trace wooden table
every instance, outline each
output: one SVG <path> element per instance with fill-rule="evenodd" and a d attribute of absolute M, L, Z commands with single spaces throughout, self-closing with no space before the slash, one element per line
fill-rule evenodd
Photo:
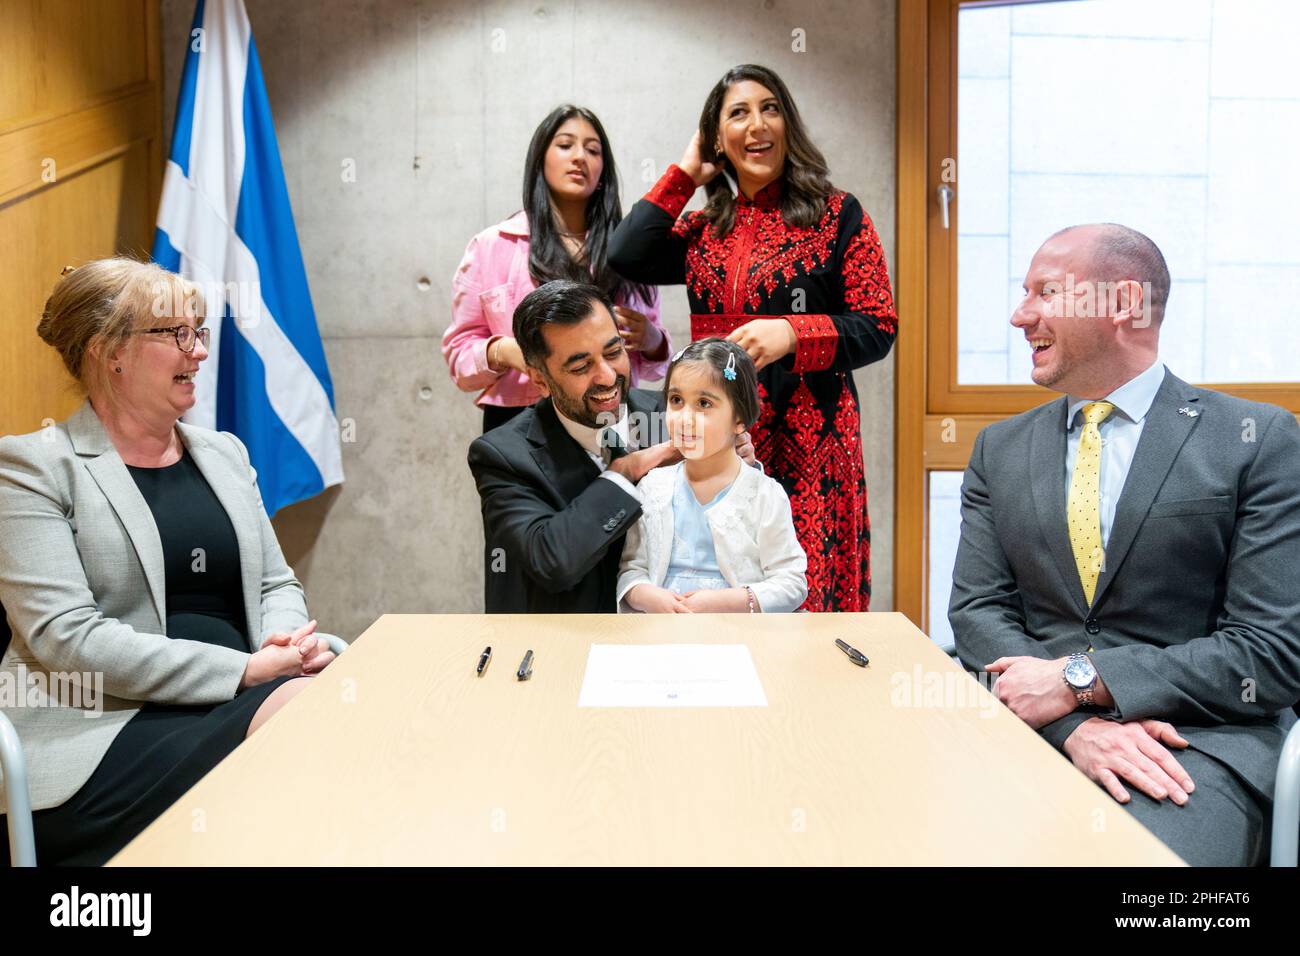
<path fill-rule="evenodd" d="M 1017 864 L 1180 864 L 1177 857 L 976 683 L 899 613 L 823 615 L 573 616 L 385 615 L 302 693 L 120 853 L 113 865 L 362 864 Z M 591 643 L 747 643 L 770 705 L 765 708 L 591 709 L 576 706 Z M 870 656 L 870 668 L 855 667 L 832 643 L 840 636 Z M 535 650 L 534 677 L 517 683 L 513 672 L 528 647 Z M 485 644 L 495 649 L 485 677 L 475 678 L 475 664 Z"/>

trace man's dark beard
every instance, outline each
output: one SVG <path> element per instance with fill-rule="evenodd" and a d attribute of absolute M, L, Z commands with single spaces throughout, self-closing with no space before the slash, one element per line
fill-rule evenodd
<path fill-rule="evenodd" d="M 549 387 L 553 404 L 558 412 L 570 420 L 592 428 L 599 428 L 612 423 L 599 420 L 596 414 L 590 411 L 586 401 L 595 392 L 606 391 L 604 386 L 593 386 L 587 390 L 581 398 L 574 399 L 567 395 L 559 384 L 551 377 L 547 371 L 543 370 L 543 375 Z M 620 392 L 620 405 L 627 402 L 627 384 L 626 377 L 620 375 L 616 380 L 615 386 Z"/>

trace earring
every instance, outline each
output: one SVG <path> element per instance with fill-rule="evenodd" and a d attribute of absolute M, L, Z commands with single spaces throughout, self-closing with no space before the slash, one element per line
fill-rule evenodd
<path fill-rule="evenodd" d="M 121 374 L 123 370 L 121 366 L 116 366 L 115 368 L 115 372 L 119 374 Z"/>

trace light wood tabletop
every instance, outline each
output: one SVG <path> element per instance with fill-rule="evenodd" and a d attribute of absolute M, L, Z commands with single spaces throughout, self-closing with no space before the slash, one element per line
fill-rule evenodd
<path fill-rule="evenodd" d="M 1176 856 L 982 688 L 899 613 L 818 615 L 385 615 L 280 712 L 113 859 L 112 865 L 561 864 L 658 865 L 856 864 L 1179 865 Z M 577 703 L 591 644 L 744 643 L 750 648 L 769 706 L 729 708 L 579 708 Z M 871 666 L 858 668 L 832 643 L 838 636 L 864 652 Z M 535 651 L 533 678 L 520 683 L 513 672 L 528 648 Z M 493 660 L 483 678 L 474 673 L 483 646 L 493 647 Z"/>

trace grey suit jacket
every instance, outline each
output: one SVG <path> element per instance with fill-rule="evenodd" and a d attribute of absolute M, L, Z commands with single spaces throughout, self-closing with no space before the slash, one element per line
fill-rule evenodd
<path fill-rule="evenodd" d="M 960 660 L 975 671 L 1002 656 L 1021 655 L 1052 659 L 1095 647 L 1092 660 L 1115 701 L 1115 711 L 1079 710 L 1040 729 L 1041 735 L 1059 749 L 1080 722 L 1094 715 L 1126 720 L 1156 718 L 1172 722 L 1192 746 L 1226 763 L 1267 801 L 1271 799 L 1278 756 L 1300 692 L 1300 428 L 1292 414 L 1276 406 L 1248 401 L 1184 383 L 1167 371 L 1145 423 L 1116 511 L 1092 605 L 1087 607 L 1068 538 L 1065 477 L 1067 399 L 1062 398 L 982 430 L 975 443 L 963 485 L 962 526 L 949 613 Z"/>
<path fill-rule="evenodd" d="M 26 687 L 17 700 L 0 697 L 24 747 L 34 810 L 59 805 L 75 793 L 90 776 L 118 732 L 144 702 L 209 706 L 234 698 L 249 655 L 224 647 L 167 637 L 163 551 L 154 517 L 88 401 L 68 421 L 27 435 L 0 437 L 0 598 L 13 631 L 12 643 L 0 663 L 0 680 Z M 302 588 L 286 563 L 263 507 L 246 449 L 235 436 L 181 423 L 178 427 L 185 446 L 228 514 L 238 542 L 251 653 L 270 633 L 291 631 L 308 621 Z M 59 676 L 93 674 L 80 702 L 73 695 L 41 694 L 39 687 L 57 688 Z M 102 714 L 95 707 L 93 680 L 102 680 Z"/>

